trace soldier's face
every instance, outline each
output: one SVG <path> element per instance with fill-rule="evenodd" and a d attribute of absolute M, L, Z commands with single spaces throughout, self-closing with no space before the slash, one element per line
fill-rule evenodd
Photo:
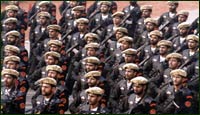
<path fill-rule="evenodd" d="M 154 35 L 151 35 L 150 38 L 150 42 L 152 45 L 156 45 L 157 44 L 159 40 L 158 36 Z"/>
<path fill-rule="evenodd" d="M 88 96 L 88 100 L 90 105 L 96 105 L 98 103 L 99 99 L 99 97 L 97 95 L 89 93 Z"/>
<path fill-rule="evenodd" d="M 56 30 L 50 29 L 49 28 L 48 34 L 49 32 L 49 37 L 52 38 L 57 37 L 58 36 L 58 32 Z"/>
<path fill-rule="evenodd" d="M 179 30 L 180 36 L 182 36 L 187 35 L 188 31 L 188 28 L 180 28 Z"/>
<path fill-rule="evenodd" d="M 142 94 L 144 90 L 144 86 L 140 85 L 134 85 L 133 87 L 134 93 L 138 95 Z"/>
<path fill-rule="evenodd" d="M 135 74 L 134 70 L 130 69 L 125 69 L 125 78 L 129 80 L 133 78 L 135 75 Z"/>
<path fill-rule="evenodd" d="M 124 36 L 124 34 L 122 32 L 118 31 L 117 31 L 115 35 L 116 35 L 116 38 L 117 40 Z"/>
<path fill-rule="evenodd" d="M 77 5 L 77 1 L 70 1 L 69 4 L 71 7 L 75 7 Z"/>
<path fill-rule="evenodd" d="M 97 85 L 98 81 L 97 79 L 93 77 L 89 77 L 87 80 L 87 82 L 90 87 L 95 87 L 93 86 Z"/>
<path fill-rule="evenodd" d="M 172 77 L 173 83 L 173 85 L 178 86 L 180 86 L 182 84 L 183 78 L 181 76 L 177 75 L 173 75 Z"/>
<path fill-rule="evenodd" d="M 9 17 L 16 17 L 17 16 L 17 12 L 12 10 L 8 10 L 7 15 Z"/>
<path fill-rule="evenodd" d="M 101 5 L 100 9 L 101 11 L 101 13 L 107 13 L 109 11 L 109 7 L 106 5 Z"/>
<path fill-rule="evenodd" d="M 6 50 L 5 52 L 5 56 L 10 56 L 15 55 L 16 56 L 18 54 L 14 52 L 9 50 Z"/>
<path fill-rule="evenodd" d="M 94 43 L 95 41 L 95 39 L 91 37 L 87 37 L 87 42 L 86 40 L 87 44 L 90 43 Z"/>
<path fill-rule="evenodd" d="M 191 49 L 197 48 L 198 44 L 199 43 L 193 40 L 189 40 L 188 43 L 188 48 Z"/>
<path fill-rule="evenodd" d="M 187 16 L 183 15 L 179 15 L 178 17 L 178 21 L 179 23 L 184 22 L 187 20 Z"/>
<path fill-rule="evenodd" d="M 169 4 L 168 7 L 169 7 L 169 11 L 172 12 L 176 10 L 177 6 L 178 5 L 173 4 Z"/>
<path fill-rule="evenodd" d="M 15 45 L 16 41 L 16 37 L 11 35 L 8 35 L 7 38 L 7 43 L 11 45 Z"/>
<path fill-rule="evenodd" d="M 168 62 L 169 66 L 169 68 L 174 69 L 176 69 L 180 64 L 180 62 L 175 58 L 170 58 Z"/>
<path fill-rule="evenodd" d="M 47 23 L 47 18 L 42 16 L 40 16 L 39 19 L 39 24 L 43 25 Z"/>
<path fill-rule="evenodd" d="M 12 23 L 6 23 L 5 26 L 5 30 L 8 31 L 16 29 L 16 24 Z"/>
<path fill-rule="evenodd" d="M 145 26 L 146 26 L 147 31 L 149 32 L 154 30 L 155 26 L 153 23 L 147 22 Z"/>
<path fill-rule="evenodd" d="M 40 12 L 41 11 L 48 12 L 48 7 L 45 5 L 43 5 L 39 7 Z"/>
<path fill-rule="evenodd" d="M 96 65 L 95 65 L 91 63 L 86 63 L 85 66 L 87 72 L 91 71 L 96 70 Z"/>
<path fill-rule="evenodd" d="M 18 68 L 18 64 L 16 62 L 12 61 L 7 61 L 6 66 L 6 68 L 11 69 L 17 69 Z"/>
<path fill-rule="evenodd" d="M 10 75 L 7 75 L 7 74 L 3 76 L 3 79 L 6 87 L 10 87 L 13 86 L 14 83 L 16 79 L 14 78 Z"/>
<path fill-rule="evenodd" d="M 96 56 L 96 50 L 93 48 L 88 48 L 87 51 L 87 56 Z"/>
<path fill-rule="evenodd" d="M 168 51 L 168 47 L 166 46 L 160 46 L 159 49 L 159 54 L 162 55 L 167 53 Z"/>
<path fill-rule="evenodd" d="M 81 17 L 81 11 L 74 11 L 74 12 L 73 14 L 76 20 L 78 18 Z"/>
<path fill-rule="evenodd" d="M 113 23 L 117 25 L 121 23 L 122 19 L 118 16 L 115 16 L 113 19 Z"/>
<path fill-rule="evenodd" d="M 56 61 L 54 57 L 52 56 L 47 56 L 45 60 L 45 61 L 47 65 L 51 65 L 56 64 Z"/>
<path fill-rule="evenodd" d="M 78 26 L 77 26 L 79 31 L 81 32 L 85 32 L 83 31 L 87 30 L 87 28 L 88 26 L 84 24 L 78 24 Z"/>
<path fill-rule="evenodd" d="M 47 84 L 42 84 L 41 89 L 42 95 L 45 96 L 50 96 L 53 92 L 53 87 L 51 85 Z"/>
<path fill-rule="evenodd" d="M 151 13 L 151 11 L 149 10 L 144 9 L 143 11 L 142 9 L 142 17 L 146 18 L 149 17 L 150 17 Z"/>
<path fill-rule="evenodd" d="M 52 78 L 56 79 L 58 74 L 56 71 L 49 70 L 47 74 L 47 76 Z"/>
<path fill-rule="evenodd" d="M 123 41 L 125 42 L 121 42 L 120 49 L 123 51 L 129 48 L 130 48 L 130 46 L 129 42 Z"/>
<path fill-rule="evenodd" d="M 60 47 L 56 45 L 53 44 L 49 46 L 51 47 L 49 48 L 51 52 L 52 51 L 59 52 L 60 51 Z"/>
<path fill-rule="evenodd" d="M 134 58 L 135 59 L 133 55 L 128 55 L 126 54 L 124 58 L 126 63 L 130 63 L 133 62 Z"/>

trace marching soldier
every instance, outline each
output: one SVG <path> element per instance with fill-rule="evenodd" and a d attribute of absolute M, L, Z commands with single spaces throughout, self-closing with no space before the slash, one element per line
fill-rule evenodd
<path fill-rule="evenodd" d="M 104 93 L 104 90 L 98 87 L 91 87 L 93 88 L 88 88 L 86 91 L 86 92 L 88 95 L 88 103 L 85 103 L 79 107 L 79 112 L 77 113 L 84 114 L 103 114 L 110 113 L 110 112 L 106 107 L 102 107 L 100 104 L 102 97 Z"/>
<path fill-rule="evenodd" d="M 137 73 L 139 69 L 139 68 L 136 64 L 130 63 L 128 63 L 123 66 L 123 70 L 125 71 L 124 79 L 120 80 L 114 87 L 111 91 L 110 96 L 110 105 L 112 109 L 113 114 L 114 113 L 118 112 L 116 111 L 117 109 L 118 103 L 120 103 L 124 97 L 126 97 L 129 92 L 130 94 L 133 85 L 132 84 L 131 79 L 135 77 L 136 77 Z"/>
<path fill-rule="evenodd" d="M 26 94 L 23 88 L 18 89 L 16 85 L 16 81 L 19 75 L 19 74 L 16 70 L 10 69 L 3 69 L 1 73 L 4 83 L 2 88 L 1 86 L 1 99 L 2 107 L 1 109 L 3 114 L 24 114 L 25 112 L 25 106 Z"/>
<path fill-rule="evenodd" d="M 160 86 L 161 76 L 163 76 L 164 69 L 168 68 L 167 67 L 166 58 L 167 54 L 169 54 L 172 46 L 172 42 L 170 41 L 164 40 L 160 40 L 162 41 L 159 41 L 157 45 L 159 48 L 159 54 L 152 57 L 147 61 L 143 67 L 143 75 L 147 78 L 149 78 L 151 82 L 152 82 L 158 87 Z M 154 96 L 156 96 L 155 94 Z"/>
<path fill-rule="evenodd" d="M 194 109 L 195 103 L 192 92 L 186 87 L 188 79 L 187 77 L 187 73 L 184 70 L 180 69 L 176 69 L 172 71 L 171 70 L 170 74 L 172 78 L 173 84 L 174 85 L 169 84 L 167 88 L 162 89 L 156 99 L 158 103 L 158 113 L 168 113 L 172 114 L 189 113 L 194 113 L 197 111 L 195 110 Z"/>
<path fill-rule="evenodd" d="M 86 44 L 91 43 L 99 43 L 100 41 L 100 39 L 98 35 L 94 33 L 87 33 L 84 38 L 84 39 L 86 42 Z"/>
<path fill-rule="evenodd" d="M 139 76 L 132 79 L 131 82 L 133 82 L 133 89 L 134 93 L 131 94 L 121 102 L 120 108 L 121 112 L 119 113 L 127 112 L 125 113 L 132 114 L 141 114 L 139 113 L 146 114 L 156 114 L 156 102 L 153 100 L 154 99 L 147 94 L 148 84 L 148 80 L 145 78 L 141 76 Z"/>
<path fill-rule="evenodd" d="M 174 38 L 172 41 L 173 42 L 174 52 L 178 52 L 179 53 L 186 49 L 187 49 L 186 37 L 187 37 L 189 30 L 190 24 L 186 23 L 188 22 L 182 22 L 184 23 L 180 23 L 177 28 L 178 28 L 179 32 L 179 36 Z"/>
<path fill-rule="evenodd" d="M 57 86 L 56 88 L 57 83 L 55 79 L 48 77 L 44 77 L 46 78 L 42 78 L 37 82 L 39 83 L 41 87 L 41 91 L 42 95 L 41 100 L 38 100 L 38 103 L 36 107 L 34 108 L 33 109 L 33 113 L 36 114 L 64 114 L 65 110 L 65 105 L 61 102 L 65 100 L 62 100 L 57 97 L 56 96 L 56 90 Z"/>

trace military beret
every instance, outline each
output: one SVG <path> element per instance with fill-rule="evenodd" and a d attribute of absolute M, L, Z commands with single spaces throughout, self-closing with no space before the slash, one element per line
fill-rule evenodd
<path fill-rule="evenodd" d="M 166 56 L 166 60 L 169 60 L 171 58 L 176 58 L 182 60 L 183 58 L 183 56 L 181 54 L 177 53 L 171 53 Z"/>
<path fill-rule="evenodd" d="M 80 18 L 76 20 L 75 20 L 78 25 L 78 23 L 81 24 L 88 24 L 89 22 L 90 21 L 86 18 Z"/>
<path fill-rule="evenodd" d="M 178 29 L 185 28 L 189 28 L 190 26 L 190 24 L 186 22 L 184 22 L 180 23 L 177 27 Z"/>
<path fill-rule="evenodd" d="M 49 29 L 53 29 L 59 31 L 61 30 L 61 27 L 59 25 L 56 24 L 52 25 L 47 26 L 48 31 Z"/>
<path fill-rule="evenodd" d="M 121 38 L 117 41 L 120 43 L 125 41 L 128 42 L 132 43 L 133 42 L 133 38 L 131 37 L 125 36 Z"/>
<path fill-rule="evenodd" d="M 148 79 L 146 79 L 146 78 L 142 76 L 137 76 L 139 77 L 136 77 L 132 79 L 131 80 L 132 83 L 134 83 L 134 85 L 144 85 L 148 83 Z"/>
<path fill-rule="evenodd" d="M 86 44 L 85 47 L 86 51 L 88 48 L 94 48 L 99 49 L 99 46 L 101 46 L 97 43 L 88 43 L 90 44 Z"/>
<path fill-rule="evenodd" d="M 138 65 L 137 65 L 133 63 L 128 63 L 124 65 L 123 68 L 124 69 L 128 69 L 139 70 L 139 69 Z"/>
<path fill-rule="evenodd" d="M 38 6 L 49 5 L 51 3 L 48 1 L 43 1 L 39 2 Z"/>
<path fill-rule="evenodd" d="M 101 72 L 97 71 L 91 71 L 87 73 L 83 76 L 86 78 L 95 77 L 93 78 L 100 77 L 101 76 Z"/>
<path fill-rule="evenodd" d="M 97 40 L 99 40 L 99 36 L 97 34 L 93 33 L 87 33 L 84 37 L 84 38 L 87 42 L 87 38 L 89 37 L 93 38 Z"/>
<path fill-rule="evenodd" d="M 4 47 L 4 51 L 12 51 L 18 54 L 20 53 L 20 49 L 17 47 L 13 45 L 7 45 Z"/>
<path fill-rule="evenodd" d="M 17 18 L 6 18 L 8 19 L 4 20 L 4 24 L 11 23 L 17 23 L 18 19 L 17 21 Z"/>
<path fill-rule="evenodd" d="M 159 46 L 159 47 L 164 45 L 165 46 L 172 47 L 172 42 L 167 40 L 162 40 L 158 42 L 157 46 Z"/>
<path fill-rule="evenodd" d="M 47 66 L 46 67 L 46 71 L 53 70 L 51 71 L 56 71 L 60 73 L 62 73 L 62 68 L 60 66 L 56 65 L 49 65 Z"/>
<path fill-rule="evenodd" d="M 9 34 L 10 35 L 18 37 L 20 36 L 20 33 L 18 31 L 14 30 L 8 32 L 5 34 L 6 38 Z"/>
<path fill-rule="evenodd" d="M 45 78 L 42 78 L 35 82 L 42 84 L 48 84 L 56 86 L 57 85 L 57 81 L 53 78 L 47 77 L 43 77 Z"/>
<path fill-rule="evenodd" d="M 103 95 L 104 94 L 104 90 L 98 87 L 93 87 L 86 89 L 86 91 L 84 92 L 89 93 L 99 95 Z"/>
<path fill-rule="evenodd" d="M 97 4 L 102 5 L 104 5 L 111 6 L 111 2 L 107 1 L 101 1 Z"/>
<path fill-rule="evenodd" d="M 62 46 L 62 42 L 59 40 L 51 40 L 49 41 L 48 41 L 47 45 L 49 46 L 53 44 L 61 47 Z"/>
<path fill-rule="evenodd" d="M 199 37 L 197 35 L 191 34 L 192 35 L 188 35 L 186 39 L 187 41 L 192 40 L 197 41 L 195 42 L 199 42 Z"/>
<path fill-rule="evenodd" d="M 113 17 L 117 16 L 122 17 L 125 15 L 124 12 L 118 11 L 119 12 L 115 12 L 112 16 Z"/>
<path fill-rule="evenodd" d="M 114 29 L 115 32 L 119 32 L 117 31 L 128 34 L 128 30 L 126 28 L 122 27 L 118 27 Z"/>
<path fill-rule="evenodd" d="M 123 51 L 122 50 L 122 54 L 126 54 L 130 55 L 137 54 L 137 50 L 136 50 L 132 48 L 129 48 L 127 49 Z"/>
<path fill-rule="evenodd" d="M 161 37 L 163 36 L 161 35 L 163 35 L 161 31 L 157 30 L 154 30 L 150 32 L 150 37 L 151 35 L 155 35 Z"/>
<path fill-rule="evenodd" d="M 168 4 L 179 4 L 179 2 L 177 1 L 167 1 Z"/>
<path fill-rule="evenodd" d="M 144 24 L 148 23 L 149 22 L 154 24 L 157 25 L 157 20 L 156 20 L 152 18 L 147 18 L 144 20 Z"/>
<path fill-rule="evenodd" d="M 170 73 L 171 76 L 176 75 L 180 75 L 182 77 L 187 77 L 187 72 L 185 70 L 181 69 L 174 69 L 176 70 L 172 70 Z"/>
<path fill-rule="evenodd" d="M 20 9 L 15 5 L 9 5 L 5 7 L 5 9 L 6 11 L 11 10 L 18 11 Z"/>
<path fill-rule="evenodd" d="M 96 57 L 87 57 L 83 59 L 83 63 L 88 63 L 99 64 L 100 62 L 100 60 Z"/>
<path fill-rule="evenodd" d="M 83 6 L 76 6 L 72 8 L 72 11 L 84 11 L 85 9 L 85 7 Z"/>
<path fill-rule="evenodd" d="M 13 69 L 3 69 L 1 73 L 2 77 L 3 76 L 7 74 L 8 75 L 12 75 L 16 77 L 20 76 L 19 75 L 19 72 Z"/>
<path fill-rule="evenodd" d="M 43 12 L 40 12 L 37 14 L 37 18 L 41 16 L 44 17 L 50 18 L 52 16 L 47 12 L 41 11 Z"/>
<path fill-rule="evenodd" d="M 189 12 L 185 10 L 181 10 L 177 13 L 177 17 L 179 15 L 184 15 L 188 17 L 189 13 Z"/>
<path fill-rule="evenodd" d="M 152 5 L 144 5 L 139 8 L 142 10 L 152 10 Z"/>
<path fill-rule="evenodd" d="M 8 63 L 6 62 L 11 61 L 20 62 L 20 58 L 17 56 L 11 55 L 13 56 L 8 56 L 4 58 L 4 63 Z"/>
<path fill-rule="evenodd" d="M 58 53 L 53 51 L 48 51 L 50 52 L 46 52 L 44 55 L 45 58 L 50 55 L 51 56 L 59 58 L 62 56 Z"/>

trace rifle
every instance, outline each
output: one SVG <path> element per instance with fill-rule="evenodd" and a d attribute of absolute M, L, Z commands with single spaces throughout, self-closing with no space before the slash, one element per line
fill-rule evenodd
<path fill-rule="evenodd" d="M 139 63 L 139 67 L 141 67 L 144 63 L 150 59 L 150 56 L 147 56 L 143 61 Z"/>
<path fill-rule="evenodd" d="M 70 29 L 63 37 L 62 35 L 61 41 L 63 41 L 67 36 L 73 32 L 74 32 L 75 29 Z"/>
<path fill-rule="evenodd" d="M 179 68 L 180 69 L 181 69 L 185 66 L 192 62 L 195 57 L 197 53 L 196 51 L 195 54 L 186 60 Z"/>
<path fill-rule="evenodd" d="M 176 34 L 172 36 L 167 39 L 169 41 L 171 41 L 175 38 L 179 36 L 179 34 Z"/>
<path fill-rule="evenodd" d="M 36 17 L 35 16 L 41 11 L 38 10 L 35 14 L 31 16 L 29 20 L 30 20 L 31 23 L 32 21 L 32 19 Z"/>
<path fill-rule="evenodd" d="M 160 26 L 159 27 L 159 31 L 161 31 L 167 26 L 174 20 L 178 17 L 176 15 L 175 17 L 169 20 L 164 24 Z"/>
<path fill-rule="evenodd" d="M 90 19 L 94 17 L 96 14 L 100 12 L 100 9 L 98 7 L 95 11 L 90 14 L 88 18 Z"/>
<path fill-rule="evenodd" d="M 76 44 L 69 48 L 66 52 L 66 54 L 67 54 L 73 50 L 73 49 L 79 45 L 77 42 Z"/>

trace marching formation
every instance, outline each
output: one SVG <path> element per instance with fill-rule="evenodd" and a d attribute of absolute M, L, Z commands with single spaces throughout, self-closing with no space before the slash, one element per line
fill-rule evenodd
<path fill-rule="evenodd" d="M 190 12 L 183 9 L 178 12 L 179 2 L 175 1 L 170 1 L 166 2 L 166 7 L 170 8 L 157 19 L 151 17 L 152 12 L 157 12 L 152 10 L 152 5 L 140 5 L 135 1 L 129 1 L 130 4 L 121 11 L 116 10 L 118 7 L 116 1 L 95 1 L 90 7 L 86 9 L 86 1 L 63 1 L 59 9 L 61 16 L 60 20 L 56 20 L 56 5 L 48 1 L 36 1 L 28 13 L 19 6 L 20 1 L 10 1 L 1 15 L 2 31 L 1 30 L 2 46 L 2 59 L 3 68 L 1 72 L 1 113 L 5 114 L 9 113 L 20 114 L 30 113 L 35 114 L 64 114 L 67 112 L 74 114 L 105 114 L 109 113 L 118 114 L 122 113 L 129 114 L 189 114 L 199 114 L 199 62 L 198 58 L 199 52 L 199 32 L 198 28 L 199 22 L 199 18 L 195 19 L 191 24 L 186 22 Z M 25 48 L 25 32 L 29 26 L 30 28 L 29 38 L 30 42 L 30 56 Z M 35 91 L 30 100 L 26 99 L 29 88 Z M 26 102 L 32 102 L 32 109 L 26 110 Z M 69 97 L 73 99 L 71 103 Z"/>

